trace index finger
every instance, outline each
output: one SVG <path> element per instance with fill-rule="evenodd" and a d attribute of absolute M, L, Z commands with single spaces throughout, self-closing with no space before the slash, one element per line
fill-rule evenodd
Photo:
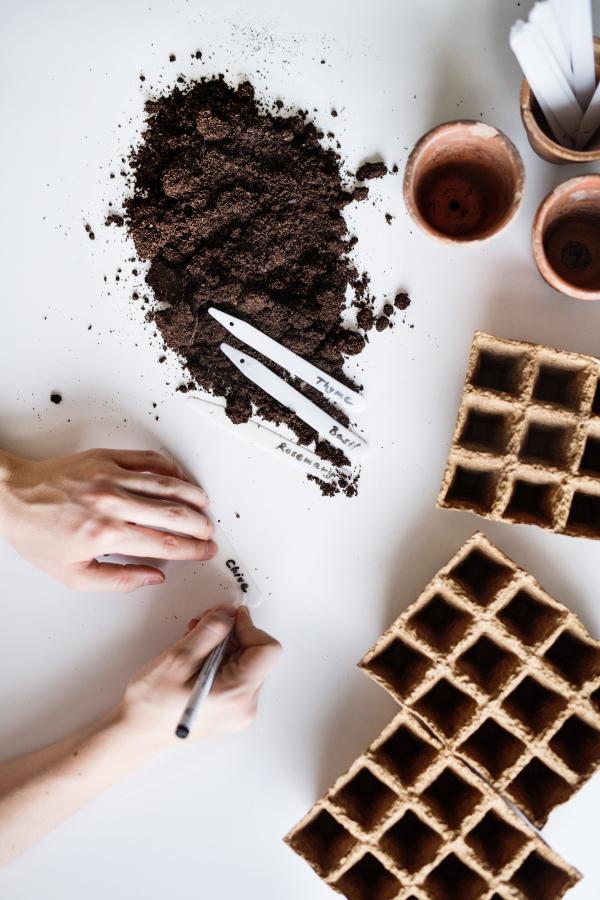
<path fill-rule="evenodd" d="M 123 468 L 140 472 L 149 472 L 160 475 L 165 475 L 177 478 L 189 484 L 191 480 L 184 470 L 173 460 L 156 451 L 132 451 L 110 450 L 112 460 Z"/>
<path fill-rule="evenodd" d="M 191 620 L 197 624 L 167 652 L 170 656 L 173 664 L 182 675 L 184 683 L 197 675 L 200 667 L 206 657 L 227 635 L 233 629 L 236 609 L 227 603 L 217 608 L 209 610 L 200 620 Z"/>

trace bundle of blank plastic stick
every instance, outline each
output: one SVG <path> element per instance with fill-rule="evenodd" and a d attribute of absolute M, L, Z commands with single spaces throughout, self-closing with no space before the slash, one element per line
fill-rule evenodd
<path fill-rule="evenodd" d="M 570 149 L 583 150 L 600 125 L 600 91 L 596 84 L 591 0 L 544 0 L 535 3 L 526 22 L 519 20 L 511 28 L 510 45 L 558 143 Z"/>

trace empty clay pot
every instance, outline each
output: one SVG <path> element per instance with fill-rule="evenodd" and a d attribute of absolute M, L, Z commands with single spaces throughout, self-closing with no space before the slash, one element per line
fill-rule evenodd
<path fill-rule="evenodd" d="M 505 228 L 515 216 L 521 204 L 524 191 L 525 175 L 521 157 L 512 142 L 494 127 L 481 122 L 462 120 L 440 125 L 423 136 L 410 154 L 404 176 L 404 198 L 409 214 L 424 232 L 440 241 L 455 244 L 472 244 L 484 241 Z"/>
<path fill-rule="evenodd" d="M 559 145 L 555 140 L 552 132 L 526 79 L 523 79 L 520 98 L 521 117 L 532 149 L 544 160 L 556 164 L 584 163 L 600 159 L 600 128 L 596 133 L 585 150 L 580 151 L 570 150 Z M 600 77 L 600 39 L 595 37 L 594 44 L 596 75 L 597 82 Z"/>
<path fill-rule="evenodd" d="M 600 300 L 600 174 L 591 174 L 574 178 L 559 185 L 544 200 L 537 211 L 532 228 L 532 244 L 535 261 L 543 278 L 555 289 L 571 297 L 586 300 Z"/>

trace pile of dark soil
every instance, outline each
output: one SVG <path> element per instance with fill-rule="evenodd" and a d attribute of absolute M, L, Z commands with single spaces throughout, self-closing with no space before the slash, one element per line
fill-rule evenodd
<path fill-rule="evenodd" d="M 347 241 L 347 227 L 341 211 L 349 203 L 366 197 L 369 189 L 343 190 L 337 153 L 318 144 L 322 135 L 303 113 L 291 116 L 274 115 L 258 108 L 251 83 L 245 82 L 235 91 L 220 78 L 199 81 L 146 104 L 148 121 L 141 145 L 130 156 L 135 175 L 133 196 L 125 202 L 126 222 L 140 258 L 152 260 L 146 279 L 157 299 L 170 305 L 150 314 L 167 344 L 183 358 L 197 385 L 227 400 L 227 413 L 234 423 L 246 422 L 255 411 L 269 422 L 288 424 L 304 445 L 318 439 L 315 431 L 245 378 L 219 350 L 221 341 L 248 350 L 206 312 L 213 305 L 250 323 L 354 390 L 361 390 L 342 371 L 345 356 L 360 353 L 366 342 L 361 332 L 343 328 L 341 316 L 348 284 L 355 288 L 359 306 L 366 306 L 364 282 L 345 254 L 357 240 Z M 348 419 L 310 387 L 302 387 L 303 392 L 345 425 Z M 340 466 L 346 462 L 340 450 L 320 441 L 316 452 Z M 290 378 L 280 367 L 252 351 L 254 356 L 282 377 Z M 342 483 L 342 488 L 353 492 L 352 486 Z"/>

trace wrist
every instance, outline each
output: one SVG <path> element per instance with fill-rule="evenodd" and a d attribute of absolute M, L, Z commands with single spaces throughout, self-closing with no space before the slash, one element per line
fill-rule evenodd
<path fill-rule="evenodd" d="M 118 740 L 126 750 L 127 754 L 138 761 L 139 766 L 152 759 L 164 751 L 178 744 L 179 740 L 175 736 L 175 723 L 170 729 L 160 715 L 156 716 L 151 709 L 147 708 L 141 710 L 131 709 L 125 699 L 98 724 L 110 731 L 112 735 L 118 735 Z"/>

